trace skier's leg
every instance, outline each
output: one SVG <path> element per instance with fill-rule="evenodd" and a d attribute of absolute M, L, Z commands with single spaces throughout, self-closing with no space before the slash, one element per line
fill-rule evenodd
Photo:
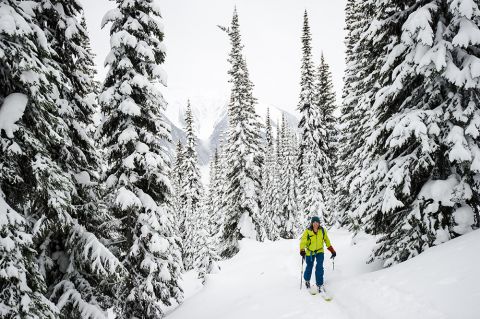
<path fill-rule="evenodd" d="M 314 256 L 305 256 L 306 266 L 306 268 L 304 274 L 304 280 L 306 281 L 310 281 L 312 273 L 314 260 Z"/>
<path fill-rule="evenodd" d="M 324 271 L 323 265 L 324 259 L 324 253 L 320 253 L 316 254 L 316 264 L 315 273 L 317 287 L 323 285 L 324 279 L 323 281 Z"/>

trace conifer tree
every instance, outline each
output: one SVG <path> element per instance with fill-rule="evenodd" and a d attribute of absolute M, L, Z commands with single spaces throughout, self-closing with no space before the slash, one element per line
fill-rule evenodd
<path fill-rule="evenodd" d="M 335 96 L 330 69 L 329 65 L 325 61 L 324 57 L 322 52 L 320 63 L 317 70 L 316 89 L 316 103 L 319 107 L 320 123 L 319 132 L 324 132 L 324 139 L 322 145 L 322 149 L 324 153 L 322 158 L 324 159 L 321 163 L 324 168 L 325 174 L 321 177 L 327 209 L 330 214 L 324 214 L 326 224 L 331 225 L 335 222 L 335 216 L 332 216 L 334 209 L 334 201 L 335 190 L 334 179 L 336 175 L 336 167 L 335 167 L 337 152 L 336 140 L 338 136 L 336 125 L 336 120 L 333 113 L 336 107 Z"/>
<path fill-rule="evenodd" d="M 282 143 L 283 147 L 282 151 L 283 159 L 283 164 L 280 169 L 280 176 L 282 177 L 279 184 L 280 198 L 280 204 L 278 218 L 274 219 L 279 222 L 277 226 L 280 237 L 286 239 L 292 239 L 297 236 L 298 228 L 298 215 L 299 213 L 297 201 L 299 197 L 297 185 L 296 170 L 296 152 L 293 134 L 283 114 L 282 119 L 283 142 Z"/>
<path fill-rule="evenodd" d="M 278 121 L 277 119 L 276 144 L 276 154 L 277 164 L 279 165 L 283 164 L 281 163 L 282 159 L 282 140 L 281 131 L 282 121 L 280 118 Z"/>
<path fill-rule="evenodd" d="M 185 231 L 183 239 L 184 244 L 183 251 L 183 260 L 186 271 L 193 269 L 198 251 L 198 238 L 200 229 L 199 225 L 202 212 L 202 197 L 204 192 L 199 169 L 196 147 L 197 143 L 194 131 L 194 125 L 190 102 L 188 102 L 185 121 L 186 125 L 186 140 L 181 169 L 183 176 L 181 182 L 181 190 L 180 194 L 182 206 L 181 209 L 184 222 Z"/>
<path fill-rule="evenodd" d="M 270 110 L 267 106 L 266 122 L 265 129 L 265 144 L 267 147 L 271 147 L 273 148 L 274 143 L 274 139 L 273 135 L 271 119 L 270 114 Z"/>
<path fill-rule="evenodd" d="M 181 237 L 185 231 L 183 215 L 182 214 L 181 185 L 184 175 L 182 169 L 183 165 L 184 153 L 183 143 L 179 140 L 176 145 L 175 158 L 173 168 L 171 171 L 172 188 L 173 192 L 172 196 L 173 200 L 174 215 L 175 227 L 176 232 L 177 230 L 177 235 Z"/>
<path fill-rule="evenodd" d="M 230 39 L 232 47 L 229 58 L 231 66 L 229 73 L 232 86 L 229 107 L 229 127 L 226 151 L 226 184 L 224 208 L 226 217 L 223 232 L 221 257 L 231 257 L 239 251 L 238 240 L 247 237 L 256 239 L 263 231 L 258 219 L 260 212 L 261 169 L 260 136 L 258 119 L 254 109 L 255 100 L 252 93 L 253 85 L 248 76 L 245 59 L 242 54 L 243 47 L 239 31 L 238 16 L 235 9 L 230 29 L 226 29 Z"/>
<path fill-rule="evenodd" d="M 18 272 L 10 280 L 17 283 L 9 289 L 1 289 L 5 296 L 10 295 L 8 300 L 15 302 L 21 295 L 22 301 L 15 306 L 16 315 L 49 318 L 61 308 L 62 314 L 75 316 L 82 312 L 85 317 L 102 312 L 102 308 L 94 298 L 103 295 L 99 290 L 97 296 L 88 297 L 76 290 L 81 284 L 83 292 L 92 293 L 91 281 L 87 282 L 82 274 L 87 274 L 94 282 L 101 277 L 106 283 L 121 268 L 115 257 L 100 243 L 98 239 L 81 224 L 76 205 L 81 205 L 77 197 L 80 191 L 74 183 L 69 160 L 75 155 L 84 155 L 73 151 L 71 117 L 64 115 L 71 111 L 67 102 L 61 95 L 69 84 L 65 73 L 58 64 L 50 30 L 43 20 L 41 5 L 16 1 L 1 4 L 3 17 L 15 23 L 2 25 L 0 46 L 1 52 L 1 110 L 9 113 L 8 108 L 15 107 L 17 116 L 0 129 L 1 160 L 0 178 L 2 203 L 9 219 L 8 223 L 2 225 L 17 245 L 10 247 L 12 254 L 2 265 L 9 265 L 14 259 Z M 57 304 L 57 309 L 40 295 L 47 283 L 50 287 L 48 296 L 54 299 L 60 289 L 64 296 L 63 302 Z M 32 249 L 32 239 L 35 244 L 36 252 Z M 84 208 L 94 203 L 86 202 Z M 17 258 L 23 255 L 23 261 Z M 22 212 L 23 217 L 15 212 Z"/>
<path fill-rule="evenodd" d="M 178 283 L 181 266 L 181 257 L 172 225 L 171 190 L 169 178 L 169 158 L 165 146 L 170 140 L 170 133 L 162 114 L 166 105 L 158 84 L 165 84 L 165 75 L 161 65 L 165 58 L 164 37 L 159 7 L 151 0 L 117 0 L 115 8 L 106 13 L 101 26 L 111 22 L 111 50 L 106 59 L 109 70 L 99 99 L 105 119 L 101 127 L 101 141 L 106 153 L 107 169 L 105 176 L 107 188 L 105 198 L 109 210 L 116 220 L 116 230 L 120 237 L 111 247 L 129 273 L 118 288 L 116 309 L 118 318 L 157 318 L 163 316 L 163 308 L 170 305 L 173 300 L 182 301 L 182 292 Z"/>
<path fill-rule="evenodd" d="M 196 246 L 195 244 L 196 251 L 195 255 L 194 266 L 197 270 L 199 280 L 200 278 L 205 285 L 207 274 L 216 273 L 220 270 L 218 263 L 220 259 L 216 249 L 216 230 L 208 225 L 215 213 L 211 209 L 211 199 L 210 193 L 206 192 L 206 196 L 203 197 L 197 223 L 194 226 L 196 230 Z"/>
<path fill-rule="evenodd" d="M 109 220 L 107 214 L 99 208 L 98 174 L 100 170 L 100 159 L 92 137 L 93 115 L 96 110 L 97 83 L 93 79 L 95 72 L 93 60 L 81 5 L 76 1 L 41 0 L 38 5 L 39 21 L 46 34 L 46 39 L 52 50 L 52 59 L 55 63 L 57 88 L 55 102 L 63 119 L 68 127 L 69 142 L 65 142 L 60 151 L 61 157 L 57 160 L 65 173 L 74 183 L 74 188 L 71 193 L 71 207 L 69 213 L 73 219 L 64 224 L 58 223 L 57 215 L 47 215 L 37 223 L 37 227 L 43 231 L 37 233 L 35 239 L 38 243 L 41 263 L 46 265 L 46 277 L 51 299 L 56 302 L 63 316 L 72 316 L 87 317 L 104 312 L 111 302 L 112 292 L 105 291 L 106 277 L 112 280 L 118 280 L 116 269 L 105 267 L 108 262 L 119 265 L 118 261 L 100 241 L 102 231 L 98 226 Z M 96 265 L 91 260 L 103 260 L 101 269 Z M 94 253 L 88 253 L 93 248 Z"/>
<path fill-rule="evenodd" d="M 478 39 L 471 38 L 471 33 L 480 34 L 480 11 L 476 3 L 469 1 L 432 1 L 421 2 L 393 3 L 376 2 L 374 7 L 376 28 L 370 28 L 369 38 L 375 38 L 375 45 L 382 49 L 373 64 L 379 68 L 379 88 L 372 105 L 372 135 L 368 142 L 368 166 L 361 172 L 366 178 L 362 187 L 362 195 L 366 200 L 364 219 L 367 229 L 383 233 L 374 254 L 375 258 L 381 258 L 386 266 L 401 262 L 416 255 L 433 246 L 465 233 L 478 226 L 478 186 L 475 181 L 479 175 L 479 112 L 480 73 L 470 71 L 477 67 L 480 56 Z"/>
<path fill-rule="evenodd" d="M 1 289 L 0 294 L 0 314 L 5 318 L 9 317 L 20 316 L 23 318 L 57 318 L 58 309 L 43 296 L 46 289 L 44 279 L 39 270 L 35 260 L 35 252 L 32 248 L 33 246 L 32 237 L 29 233 L 29 229 L 27 220 L 10 207 L 4 200 L 4 194 L 0 192 L 0 232 L 2 236 L 2 240 L 0 244 L 0 271 L 2 275 L 0 282 Z"/>
<path fill-rule="evenodd" d="M 343 100 L 339 122 L 341 131 L 341 137 L 339 141 L 339 165 L 337 173 L 337 189 L 336 204 L 340 224 L 348 227 L 356 232 L 360 229 L 362 224 L 361 219 L 365 205 L 361 193 L 361 184 L 365 177 L 360 174 L 366 160 L 367 149 L 365 141 L 371 130 L 368 124 L 370 117 L 370 105 L 378 86 L 376 84 L 379 69 L 374 62 L 374 57 L 378 54 L 379 48 L 374 44 L 372 39 L 365 36 L 373 18 L 373 3 L 369 1 L 349 0 L 346 6 L 346 25 L 347 29 L 346 44 L 346 67 L 344 79 Z"/>
<path fill-rule="evenodd" d="M 328 157 L 327 140 L 326 133 L 321 122 L 322 118 L 318 103 L 317 94 L 317 90 L 315 84 L 315 71 L 312 59 L 311 36 L 307 13 L 305 10 L 302 39 L 302 44 L 301 87 L 300 98 L 298 109 L 301 114 L 299 125 L 301 136 L 298 163 L 298 172 L 300 180 L 301 206 L 305 214 L 321 216 L 324 223 L 328 220 L 329 212 L 329 208 L 326 204 L 328 193 L 328 169 L 330 166 L 330 160 Z"/>
<path fill-rule="evenodd" d="M 52 177 L 58 179 L 58 166 L 50 159 L 52 155 L 47 148 L 51 145 L 59 146 L 60 140 L 52 127 L 65 128 L 64 124 L 57 112 L 53 100 L 48 92 L 52 87 L 47 78 L 51 70 L 49 48 L 44 41 L 45 36 L 34 13 L 25 9 L 20 1 L 0 2 L 0 20 L 9 19 L 13 24 L 1 24 L 0 29 L 0 113 L 2 117 L 0 128 L 0 210 L 0 234 L 3 239 L 0 243 L 0 272 L 5 274 L 0 280 L 0 307 L 4 317 L 21 316 L 27 318 L 56 318 L 58 309 L 43 296 L 46 291 L 45 274 L 36 263 L 36 253 L 32 239 L 32 224 L 28 219 L 33 203 L 37 202 L 37 208 L 49 209 L 47 200 L 40 200 L 49 194 L 45 190 L 50 188 L 48 180 L 43 183 L 40 174 L 49 170 L 56 175 Z M 16 111 L 16 116 L 12 118 L 3 118 L 7 111 Z M 36 160 L 44 161 L 46 165 L 34 167 Z M 35 190 L 35 184 L 40 186 Z M 59 188 L 66 186 L 62 183 Z M 27 75 L 35 76 L 37 81 L 32 77 Z"/>
<path fill-rule="evenodd" d="M 276 175 L 278 173 L 276 165 L 276 160 L 273 135 L 269 109 L 267 109 L 266 124 L 264 163 L 262 169 L 262 209 L 261 213 L 263 217 L 263 225 L 266 231 L 268 240 L 277 240 L 277 233 L 275 227 L 274 220 L 277 208 L 276 203 L 278 196 L 277 191 L 278 191 Z"/>
<path fill-rule="evenodd" d="M 222 203 L 222 189 L 223 185 L 222 166 L 222 150 L 217 148 L 213 156 L 212 160 L 210 164 L 210 176 L 209 189 L 210 197 L 209 195 L 210 208 L 208 217 L 209 223 L 209 230 L 214 240 L 214 245 L 217 250 L 220 241 L 222 228 L 223 224 Z"/>

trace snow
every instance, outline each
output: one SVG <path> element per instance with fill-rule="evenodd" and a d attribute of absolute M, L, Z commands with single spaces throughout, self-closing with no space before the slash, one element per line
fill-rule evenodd
<path fill-rule="evenodd" d="M 298 240 L 285 240 L 261 243 L 245 239 L 241 241 L 241 251 L 232 259 L 220 262 L 221 273 L 208 276 L 204 289 L 194 270 L 185 274 L 181 285 L 185 293 L 185 302 L 176 309 L 170 308 L 166 319 L 202 318 L 301 318 L 410 319 L 472 319 L 477 318 L 476 308 L 480 294 L 480 278 L 476 275 L 480 257 L 472 252 L 480 250 L 480 229 L 428 250 L 417 257 L 387 269 L 379 270 L 379 264 L 364 264 L 375 241 L 371 236 L 363 235 L 356 238 L 357 244 L 351 245 L 351 235 L 345 230 L 330 230 L 329 236 L 338 254 L 333 271 L 331 259 L 325 258 L 325 277 L 327 290 L 334 298 L 332 302 L 326 303 L 318 296 L 311 296 L 305 289 L 299 290 L 301 261 L 298 251 Z"/>
<path fill-rule="evenodd" d="M 121 187 L 118 192 L 115 202 L 118 205 L 120 205 L 122 210 L 126 210 L 132 207 L 132 206 L 141 207 L 142 203 L 138 197 L 132 192 L 128 190 L 124 187 Z"/>
<path fill-rule="evenodd" d="M 156 211 L 158 211 L 158 206 L 151 196 L 145 193 L 141 190 L 139 188 L 138 193 L 138 198 L 139 198 L 141 202 L 143 207 L 147 210 Z"/>
<path fill-rule="evenodd" d="M 23 116 L 26 106 L 28 102 L 28 98 L 25 94 L 19 93 L 12 93 L 5 98 L 1 107 L 0 108 L 0 134 L 3 129 L 8 138 L 13 138 L 13 134 L 18 128 L 15 123 Z"/>
<path fill-rule="evenodd" d="M 85 301 L 82 297 L 80 293 L 76 290 L 75 285 L 69 281 L 63 281 L 59 284 L 62 286 L 63 292 L 57 303 L 57 308 L 61 309 L 67 305 L 68 303 L 72 303 L 77 310 L 81 312 L 82 316 L 93 319 L 106 319 L 107 315 L 97 306 Z"/>
<path fill-rule="evenodd" d="M 443 206 L 447 206 L 451 207 L 455 204 L 452 200 L 454 188 L 459 184 L 455 175 L 451 175 L 445 180 L 431 180 L 424 184 L 418 196 L 419 199 L 433 199 L 434 205 L 438 205 L 439 202 L 441 202 Z M 435 210 L 439 208 L 430 208 Z"/>
<path fill-rule="evenodd" d="M 126 97 L 125 100 L 122 101 L 119 106 L 119 110 L 123 113 L 127 115 L 138 116 L 140 116 L 141 113 L 140 108 L 131 97 Z"/>
<path fill-rule="evenodd" d="M 119 9 L 118 8 L 114 8 L 114 9 L 109 10 L 104 16 L 101 22 L 101 26 L 102 28 L 108 23 L 114 21 L 123 17 L 123 15 Z"/>
<path fill-rule="evenodd" d="M 4 199 L 3 194 L 0 189 L 0 229 L 6 226 L 10 225 L 21 224 L 25 223 L 25 221 L 21 215 L 19 214 L 8 205 Z"/>
<path fill-rule="evenodd" d="M 89 173 L 87 171 L 83 171 L 74 175 L 75 179 L 79 185 L 87 186 L 92 185 L 92 184 Z"/>
<path fill-rule="evenodd" d="M 159 236 L 158 233 L 154 233 L 148 244 L 149 246 L 150 251 L 154 253 L 163 254 L 167 251 L 170 245 L 167 239 L 164 238 Z"/>
<path fill-rule="evenodd" d="M 455 210 L 454 214 L 453 214 L 455 222 L 456 222 L 457 226 L 456 226 L 452 229 L 459 234 L 465 234 L 471 231 L 471 227 L 474 223 L 474 215 L 473 211 L 471 207 L 467 205 L 465 205 Z"/>
<path fill-rule="evenodd" d="M 433 43 L 433 31 L 430 25 L 431 23 L 431 15 L 430 10 L 434 10 L 436 6 L 435 4 L 429 4 L 421 7 L 411 14 L 409 16 L 407 20 L 403 26 L 404 33 L 402 35 L 402 41 L 405 43 L 410 44 L 416 41 L 420 42 L 430 47 Z"/>
<path fill-rule="evenodd" d="M 0 237 L 0 247 L 6 252 L 10 252 L 14 250 L 15 248 L 15 242 L 9 237 L 5 237 L 7 238 Z"/>
<path fill-rule="evenodd" d="M 132 126 L 128 126 L 125 130 L 121 132 L 118 138 L 118 142 L 121 144 L 125 144 L 132 140 L 134 140 L 138 139 L 138 135 L 134 127 Z"/>
<path fill-rule="evenodd" d="M 168 77 L 166 72 L 160 65 L 154 64 L 152 67 L 152 75 L 157 78 L 158 78 L 161 84 L 165 86 L 166 86 L 168 81 Z"/>
<path fill-rule="evenodd" d="M 453 45 L 458 46 L 465 47 L 465 48 L 471 45 L 476 45 L 480 44 L 480 31 L 476 25 L 470 20 L 466 19 L 462 19 L 460 23 L 460 29 L 457 34 L 452 41 Z"/>
<path fill-rule="evenodd" d="M 147 144 L 141 142 L 137 142 L 136 145 L 136 151 L 139 153 L 144 154 L 148 152 L 149 152 L 149 148 Z"/>
<path fill-rule="evenodd" d="M 118 48 L 122 46 L 128 46 L 132 48 L 136 47 L 138 41 L 136 37 L 132 35 L 127 31 L 123 30 L 112 34 L 110 42 L 112 50 L 113 49 Z"/>
<path fill-rule="evenodd" d="M 244 212 L 242 216 L 240 218 L 238 225 L 240 232 L 244 237 L 252 239 L 256 239 L 257 235 L 254 224 L 253 225 L 252 219 L 248 214 L 248 212 Z"/>
<path fill-rule="evenodd" d="M 457 126 L 453 126 L 450 132 L 447 137 L 446 141 L 449 143 L 454 144 L 449 154 L 449 159 L 451 162 L 456 161 L 468 161 L 472 160 L 470 151 L 468 148 L 468 144 L 466 140 L 463 128 Z"/>
<path fill-rule="evenodd" d="M 475 4 L 474 0 L 455 0 L 451 2 L 450 7 L 452 11 L 456 9 L 465 17 L 469 19 L 471 19 L 472 16 L 475 9 L 479 10 L 478 9 L 478 5 Z"/>
<path fill-rule="evenodd" d="M 154 61 L 155 60 L 154 53 L 151 47 L 144 41 L 139 41 L 137 44 L 136 48 L 136 52 L 141 56 L 148 58 L 150 61 Z"/>
<path fill-rule="evenodd" d="M 0 3 L 0 33 L 4 33 L 10 35 L 18 34 L 20 35 L 31 34 L 32 30 L 30 26 L 26 20 L 20 15 L 7 3 Z M 25 3 L 21 3 L 17 5 L 22 8 L 28 15 L 35 15 L 28 4 L 27 6 Z"/>

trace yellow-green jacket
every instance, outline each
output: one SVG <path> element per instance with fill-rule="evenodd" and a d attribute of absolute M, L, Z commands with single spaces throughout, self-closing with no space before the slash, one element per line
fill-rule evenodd
<path fill-rule="evenodd" d="M 313 253 L 324 253 L 324 243 L 328 249 L 331 245 L 327 232 L 325 228 L 320 227 L 315 235 L 313 230 L 309 229 L 305 230 L 301 238 L 300 245 L 300 250 L 305 249 L 306 255 L 309 256 Z M 323 233 L 322 231 L 323 228 Z"/>

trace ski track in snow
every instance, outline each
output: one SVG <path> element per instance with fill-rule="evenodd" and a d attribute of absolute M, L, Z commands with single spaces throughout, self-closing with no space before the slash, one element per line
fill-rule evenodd
<path fill-rule="evenodd" d="M 457 280 L 461 275 L 446 277 L 441 274 L 448 273 L 453 264 L 439 265 L 439 259 L 444 255 L 437 253 L 428 255 L 429 251 L 414 259 L 385 270 L 375 271 L 381 268 L 379 264 L 365 264 L 375 240 L 367 235 L 359 239 L 357 245 L 352 245 L 350 233 L 342 230 L 334 230 L 329 233 L 332 243 L 338 253 L 333 271 L 329 251 L 325 256 L 325 283 L 329 294 L 333 296 L 333 301 L 327 303 L 318 295 L 312 295 L 303 287 L 299 289 L 300 284 L 301 258 L 298 253 L 298 240 L 285 240 L 261 243 L 249 240 L 241 241 L 241 252 L 231 259 L 220 263 L 222 268 L 220 273 L 208 276 L 205 288 L 195 277 L 195 272 L 190 272 L 184 275 L 183 286 L 185 293 L 185 301 L 179 308 L 167 310 L 167 319 L 180 319 L 193 318 L 200 319 L 281 318 L 364 319 L 391 319 L 420 318 L 424 319 L 473 318 L 468 309 L 459 298 L 446 305 L 449 299 L 441 300 L 442 292 L 436 287 L 442 287 L 447 291 L 461 287 Z M 452 246 L 450 253 L 458 251 L 461 245 Z M 409 289 L 412 282 L 420 284 L 417 288 Z M 477 299 L 480 294 L 479 287 L 474 295 Z M 474 240 L 480 238 L 479 231 Z M 435 267 L 433 273 L 431 266 L 440 265 Z M 458 308 L 463 309 L 463 313 L 459 312 Z M 315 282 L 313 274 L 311 282 Z"/>

